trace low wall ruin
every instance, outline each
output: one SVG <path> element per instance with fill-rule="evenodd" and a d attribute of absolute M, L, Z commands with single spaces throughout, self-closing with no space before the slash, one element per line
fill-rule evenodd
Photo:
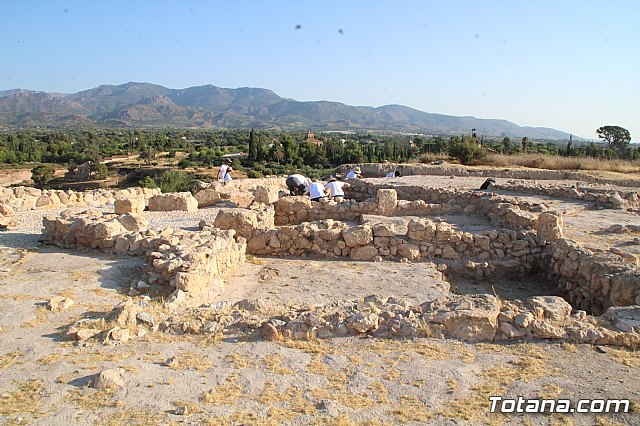
<path fill-rule="evenodd" d="M 78 249 L 87 248 L 99 249 L 121 255 L 145 256 L 147 263 L 146 273 L 148 282 L 154 284 L 167 285 L 174 290 L 167 301 L 173 306 L 198 306 L 204 303 L 210 303 L 222 292 L 224 279 L 232 274 L 239 265 L 245 261 L 246 243 L 243 237 L 234 238 L 236 231 L 213 229 L 198 232 L 192 232 L 168 228 L 159 233 L 148 229 L 148 224 L 142 216 L 131 214 L 122 215 L 104 214 L 94 209 L 76 214 L 66 211 L 57 217 L 44 217 L 43 222 L 44 229 L 42 237 L 43 242 L 61 247 Z"/>

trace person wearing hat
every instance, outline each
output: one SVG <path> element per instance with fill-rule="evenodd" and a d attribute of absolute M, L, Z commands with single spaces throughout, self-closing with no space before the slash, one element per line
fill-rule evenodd
<path fill-rule="evenodd" d="M 329 192 L 329 196 L 338 203 L 344 199 L 344 194 L 343 187 L 350 185 L 344 182 L 338 181 L 332 177 L 329 181 L 325 187 Z"/>
<path fill-rule="evenodd" d="M 217 173 L 217 180 L 218 180 L 226 184 L 228 181 L 232 180 L 230 175 L 229 173 L 232 169 L 231 164 L 232 166 L 232 160 L 228 158 L 224 160 Z"/>
<path fill-rule="evenodd" d="M 346 178 L 349 179 L 362 179 L 361 170 L 359 166 L 357 166 L 353 169 L 352 169 L 347 173 Z"/>

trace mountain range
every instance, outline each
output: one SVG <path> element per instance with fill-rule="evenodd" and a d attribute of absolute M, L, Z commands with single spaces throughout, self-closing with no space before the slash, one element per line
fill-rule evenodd
<path fill-rule="evenodd" d="M 245 87 L 234 89 L 222 88 L 211 85 L 191 87 L 184 89 L 171 89 L 155 84 L 130 82 L 122 85 L 105 85 L 72 94 L 49 93 L 20 89 L 0 91 L 0 125 L 8 126 L 43 127 L 76 126 L 214 128 L 248 128 L 282 130 L 400 132 L 410 132 L 430 134 L 468 134 L 472 128 L 479 134 L 497 137 L 527 137 L 537 139 L 569 139 L 569 133 L 545 127 L 522 127 L 506 120 L 451 116 L 424 112 L 401 105 L 387 105 L 378 107 L 352 106 L 336 102 L 322 101 L 303 102 L 281 97 L 269 89 Z"/>

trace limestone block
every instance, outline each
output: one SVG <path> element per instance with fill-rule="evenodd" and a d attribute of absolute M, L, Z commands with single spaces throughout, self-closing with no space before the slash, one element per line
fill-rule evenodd
<path fill-rule="evenodd" d="M 121 303 L 112 310 L 108 317 L 109 320 L 116 322 L 119 326 L 124 327 L 135 327 L 137 324 L 136 315 L 142 311 L 142 307 L 133 301 L 134 300 L 129 299 Z"/>
<path fill-rule="evenodd" d="M 560 321 L 568 320 L 572 310 L 571 305 L 562 298 L 557 296 L 538 296 L 534 297 L 531 297 L 528 301 L 533 308 L 542 307 L 544 314 L 544 318 Z"/>
<path fill-rule="evenodd" d="M 368 225 L 362 225 L 347 229 L 342 231 L 342 236 L 345 242 L 348 247 L 363 246 L 368 244 L 373 241 L 373 233 L 371 229 Z"/>
<path fill-rule="evenodd" d="M 539 214 L 536 226 L 536 230 L 541 244 L 547 241 L 554 241 L 563 238 L 563 220 L 562 215 L 555 212 L 543 212 Z"/>
<path fill-rule="evenodd" d="M 379 189 L 377 192 L 377 207 L 379 214 L 384 215 L 390 215 L 395 211 L 398 199 L 397 193 L 395 189 Z"/>
<path fill-rule="evenodd" d="M 279 200 L 279 189 L 275 187 L 269 186 L 257 186 L 255 192 L 255 201 L 261 203 L 268 204 L 272 204 Z"/>
<path fill-rule="evenodd" d="M 54 296 L 47 304 L 48 309 L 55 313 L 55 312 L 59 312 L 67 309 L 72 306 L 74 302 L 71 298 L 60 296 Z"/>
<path fill-rule="evenodd" d="M 115 219 L 128 231 L 133 232 L 142 232 L 147 230 L 149 226 L 148 222 L 144 216 L 140 214 L 130 213 L 132 214 L 124 214 Z"/>
<path fill-rule="evenodd" d="M 613 306 L 624 306 L 640 304 L 640 271 L 636 270 L 627 270 L 627 271 L 613 275 L 611 278 L 611 288 L 610 299 Z"/>
<path fill-rule="evenodd" d="M 372 246 L 369 245 L 365 246 L 354 247 L 350 252 L 350 258 L 354 260 L 363 261 L 371 261 L 375 257 L 376 257 L 378 253 L 378 249 Z"/>
<path fill-rule="evenodd" d="M 498 324 L 497 319 L 500 312 L 500 308 L 496 298 L 489 295 L 469 295 L 467 296 L 453 296 L 440 302 L 432 321 L 438 323 L 443 324 L 447 335 L 451 337 L 469 340 L 493 340 L 496 333 Z"/>
<path fill-rule="evenodd" d="M 195 197 L 198 202 L 198 207 L 208 207 L 213 206 L 223 200 L 220 193 L 215 190 L 211 188 L 208 188 L 203 190 L 196 192 Z"/>
<path fill-rule="evenodd" d="M 215 219 L 214 224 L 215 227 L 221 229 L 232 229 L 236 230 L 237 234 L 249 240 L 250 240 L 254 229 L 261 228 L 258 219 L 258 212 L 250 210 L 237 208 L 222 208 L 218 213 Z"/>
<path fill-rule="evenodd" d="M 372 226 L 372 230 L 375 237 L 390 237 L 396 235 L 395 229 L 395 225 L 392 223 L 377 223 Z"/>
<path fill-rule="evenodd" d="M 436 230 L 436 224 L 430 220 L 423 218 L 417 219 L 411 219 L 408 224 L 408 229 L 407 236 L 411 239 L 421 241 L 430 241 L 434 238 Z"/>
<path fill-rule="evenodd" d="M 194 212 L 198 210 L 198 201 L 188 192 L 183 192 L 179 193 L 162 194 L 153 196 L 149 199 L 149 211 L 166 211 L 177 210 L 181 211 Z"/>
<path fill-rule="evenodd" d="M 118 389 L 124 387 L 126 383 L 124 379 L 125 370 L 122 368 L 115 368 L 102 371 L 98 376 L 94 382 L 93 387 L 99 390 Z"/>
<path fill-rule="evenodd" d="M 420 256 L 420 246 L 413 244 L 402 244 L 397 247 L 397 254 L 398 256 L 406 258 L 410 260 L 417 260 Z"/>
<path fill-rule="evenodd" d="M 136 213 L 139 214 L 143 213 L 145 208 L 145 202 L 144 198 L 122 198 L 114 200 L 114 205 L 115 213 L 118 214 Z"/>

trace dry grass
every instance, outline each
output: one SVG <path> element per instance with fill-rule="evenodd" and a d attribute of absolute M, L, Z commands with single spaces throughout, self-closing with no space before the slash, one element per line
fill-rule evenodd
<path fill-rule="evenodd" d="M 0 370 L 3 370 L 13 365 L 17 364 L 22 363 L 19 359 L 25 355 L 19 351 L 15 351 L 13 352 L 7 353 L 4 355 L 0 356 Z"/>
<path fill-rule="evenodd" d="M 21 301 L 25 300 L 34 299 L 35 297 L 29 294 L 4 294 L 0 296 L 1 299 L 10 299 L 16 301 Z"/>
<path fill-rule="evenodd" d="M 325 376 L 329 376 L 332 372 L 328 365 L 324 362 L 321 355 L 315 353 L 310 361 L 307 366 L 307 370 L 312 373 Z"/>
<path fill-rule="evenodd" d="M 213 364 L 206 355 L 192 352 L 181 352 L 168 360 L 165 364 L 167 366 L 174 370 L 185 370 L 189 369 L 199 371 L 204 371 L 210 368 Z"/>
<path fill-rule="evenodd" d="M 623 173 L 640 173 L 640 161 L 613 160 L 599 159 L 588 157 L 572 157 L 548 156 L 537 154 L 526 154 L 513 156 L 498 154 L 489 154 L 480 164 L 496 167 L 508 167 L 519 166 L 533 168 L 555 170 L 581 170 L 604 171 Z"/>
<path fill-rule="evenodd" d="M 112 400 L 116 390 L 108 389 L 110 390 L 95 390 L 88 388 L 82 388 L 80 389 L 74 389 L 68 392 L 66 396 L 67 400 L 78 407 L 91 411 L 94 411 L 99 408 L 117 407 L 122 404 Z"/>
<path fill-rule="evenodd" d="M 38 306 L 35 310 L 35 317 L 33 320 L 23 323 L 21 327 L 34 327 L 47 321 L 48 317 L 48 309 L 44 306 Z"/>
<path fill-rule="evenodd" d="M 149 426 L 166 424 L 167 416 L 165 413 L 148 409 L 132 408 L 120 409 L 113 413 L 109 414 L 106 424 L 108 426 L 118 426 L 122 425 L 133 426 Z"/>
<path fill-rule="evenodd" d="M 636 368 L 640 368 L 640 351 L 634 351 L 625 349 L 617 348 L 608 348 L 608 354 L 615 360 L 629 367 Z"/>
<path fill-rule="evenodd" d="M 202 406 L 196 402 L 190 401 L 175 401 L 171 403 L 177 408 L 184 407 L 189 415 L 203 412 Z"/>
<path fill-rule="evenodd" d="M 273 420 L 268 421 L 263 418 L 260 418 L 256 413 L 248 411 L 236 411 L 230 416 L 225 417 L 221 416 L 213 416 L 206 419 L 206 425 L 213 426 L 226 426 L 249 425 L 254 425 L 277 426 L 277 422 Z"/>
<path fill-rule="evenodd" d="M 206 391 L 202 394 L 201 399 L 203 403 L 215 405 L 235 405 L 238 399 L 244 396 L 245 392 L 243 388 L 234 383 L 228 383 Z"/>
<path fill-rule="evenodd" d="M 43 390 L 44 386 L 43 382 L 39 379 L 35 379 L 19 384 L 18 389 L 12 392 L 3 394 L 0 398 L 0 414 L 7 416 L 26 413 L 29 414 L 37 412 L 40 408 L 42 404 L 40 393 Z"/>
<path fill-rule="evenodd" d="M 439 413 L 445 417 L 468 420 L 473 420 L 488 412 L 489 403 L 489 396 L 498 395 L 504 395 L 511 384 L 518 381 L 529 382 L 542 377 L 552 376 L 561 374 L 556 370 L 550 368 L 548 364 L 550 357 L 541 347 L 523 344 L 500 348 L 519 357 L 508 363 L 498 365 L 481 371 L 479 375 L 484 381 L 471 389 L 472 393 L 468 397 L 454 400 L 448 403 Z M 482 418 L 488 424 L 502 424 L 504 416 L 496 414 Z M 551 387 L 544 389 L 550 392 L 558 392 L 558 388 Z"/>
<path fill-rule="evenodd" d="M 322 354 L 324 355 L 337 353 L 337 350 L 333 347 L 319 340 L 312 340 L 298 341 L 300 340 L 280 340 L 278 343 L 288 348 L 300 350 L 307 353 L 312 354 Z"/>
<path fill-rule="evenodd" d="M 411 395 L 402 395 L 398 404 L 395 405 L 394 408 L 385 413 L 394 416 L 398 423 L 421 422 L 426 422 L 434 415 L 431 411 L 427 409 L 425 405 L 418 397 Z"/>
<path fill-rule="evenodd" d="M 246 259 L 247 262 L 256 265 L 266 265 L 268 262 L 264 259 L 256 257 L 252 255 L 246 255 L 245 259 Z"/>
<path fill-rule="evenodd" d="M 265 356 L 262 361 L 267 370 L 275 374 L 280 375 L 289 375 L 293 374 L 293 371 L 287 368 L 282 366 L 283 359 L 281 355 L 277 354 L 271 354 Z"/>
<path fill-rule="evenodd" d="M 231 362 L 235 364 L 236 369 L 244 369 L 250 367 L 256 367 L 256 361 L 248 357 L 237 353 L 234 353 L 226 356 L 225 361 Z"/>
<path fill-rule="evenodd" d="M 577 353 L 578 351 L 578 347 L 574 344 L 564 342 L 566 343 L 561 343 L 560 346 L 563 350 L 568 351 L 566 352 Z"/>

